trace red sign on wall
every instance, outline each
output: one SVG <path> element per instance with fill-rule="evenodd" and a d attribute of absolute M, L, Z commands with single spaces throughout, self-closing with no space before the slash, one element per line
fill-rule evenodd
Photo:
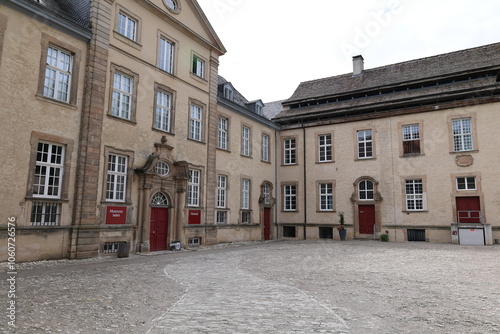
<path fill-rule="evenodd" d="M 127 209 L 126 207 L 112 206 L 108 206 L 106 210 L 106 224 L 126 224 L 126 213 Z"/>
<path fill-rule="evenodd" d="M 189 213 L 188 224 L 201 224 L 201 210 L 189 210 Z"/>

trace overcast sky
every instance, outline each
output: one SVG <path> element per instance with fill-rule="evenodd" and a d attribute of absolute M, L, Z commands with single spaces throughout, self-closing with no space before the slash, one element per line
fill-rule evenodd
<path fill-rule="evenodd" d="M 362 54 L 366 69 L 387 65 L 493 43 L 500 42 L 500 0 L 494 0 L 281 0 L 197 0 L 227 50 L 226 54 L 220 58 L 219 73 L 249 100 L 262 99 L 265 103 L 289 98 L 301 82 L 352 72 L 352 56 Z"/>

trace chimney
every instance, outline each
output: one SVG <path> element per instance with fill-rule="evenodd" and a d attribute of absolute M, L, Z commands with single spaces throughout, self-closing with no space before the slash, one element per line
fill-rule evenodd
<path fill-rule="evenodd" d="M 353 57 L 353 76 L 356 76 L 361 75 L 364 69 L 364 60 L 362 56 L 360 55 Z"/>

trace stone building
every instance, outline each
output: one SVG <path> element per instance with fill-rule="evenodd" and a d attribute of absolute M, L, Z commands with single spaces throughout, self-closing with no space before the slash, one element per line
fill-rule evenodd
<path fill-rule="evenodd" d="M 0 1 L 0 132 L 1 136 L 0 153 L 2 157 L 0 201 L 1 224 L 0 237 L 0 259 L 5 261 L 7 250 L 6 226 L 9 216 L 16 219 L 16 256 L 18 261 L 52 258 L 66 258 L 73 237 L 74 211 L 76 204 L 75 183 L 77 179 L 80 143 L 81 116 L 86 105 L 86 82 L 87 47 L 93 35 L 89 27 L 89 7 L 79 6 L 64 9 L 55 1 L 47 1 L 43 4 L 37 1 Z"/>
<path fill-rule="evenodd" d="M 458 243 L 489 244 L 500 237 L 500 207 L 497 202 L 500 173 L 498 156 L 492 136 L 499 123 L 500 99 L 500 43 L 366 70 L 362 56 L 353 57 L 353 73 L 301 83 L 291 97 L 283 103 L 284 110 L 272 120 L 281 125 L 279 136 L 279 157 L 280 212 L 278 219 L 285 237 L 308 239 L 338 237 L 333 231 L 338 221 L 337 212 L 343 212 L 348 226 L 348 238 L 373 238 L 387 233 L 392 241 L 421 240 Z"/>
<path fill-rule="evenodd" d="M 116 253 L 124 245 L 130 245 L 130 251 L 144 253 L 169 249 L 173 243 L 184 247 L 225 242 L 257 240 L 339 238 L 335 232 L 339 211 L 345 214 L 349 238 L 372 238 L 386 232 L 392 241 L 423 240 L 446 242 L 476 242 L 481 235 L 487 244 L 500 237 L 499 206 L 495 204 L 499 172 L 492 137 L 497 123 L 500 61 L 500 43 L 364 71 L 362 57 L 354 58 L 354 73 L 302 83 L 288 100 L 265 104 L 260 100 L 250 101 L 218 73 L 219 57 L 227 52 L 195 0 L 0 0 L 0 116 L 2 189 L 0 193 L 0 260 L 7 257 L 7 221 L 16 219 L 16 261 L 62 258 L 84 258 Z"/>

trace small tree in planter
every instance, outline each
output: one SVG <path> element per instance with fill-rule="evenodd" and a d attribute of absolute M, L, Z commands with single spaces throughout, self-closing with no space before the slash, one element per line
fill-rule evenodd
<path fill-rule="evenodd" d="M 339 212 L 338 214 L 339 218 L 339 224 L 337 227 L 338 232 L 339 230 L 339 234 L 340 240 L 345 240 L 346 236 L 346 231 L 344 214 L 343 212 Z"/>

